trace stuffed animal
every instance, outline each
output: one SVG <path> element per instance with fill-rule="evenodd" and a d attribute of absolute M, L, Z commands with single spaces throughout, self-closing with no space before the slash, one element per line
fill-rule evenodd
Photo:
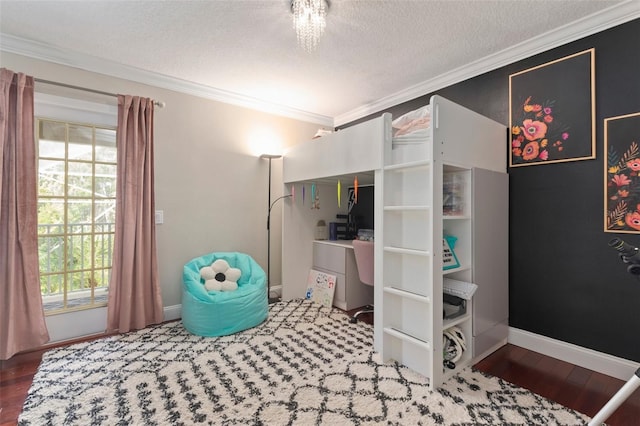
<path fill-rule="evenodd" d="M 241 270 L 237 268 L 231 268 L 227 261 L 223 259 L 218 259 L 211 264 L 211 266 L 207 266 L 200 269 L 200 275 L 205 281 L 204 285 L 207 291 L 235 291 L 238 287 L 237 282 L 241 275 Z"/>

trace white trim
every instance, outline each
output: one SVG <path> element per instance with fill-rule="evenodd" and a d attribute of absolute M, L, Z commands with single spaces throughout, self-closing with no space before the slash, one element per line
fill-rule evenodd
<path fill-rule="evenodd" d="M 499 349 L 503 346 L 507 344 L 508 342 L 507 338 L 504 338 L 481 354 L 478 355 L 473 358 L 470 365 L 474 365 L 493 353 L 494 352 Z"/>
<path fill-rule="evenodd" d="M 162 75 L 91 56 L 65 50 L 47 44 L 0 33 L 0 50 L 42 60 L 141 83 L 226 103 L 331 127 L 338 126 L 402 103 L 534 55 L 605 30 L 640 17 L 640 3 L 636 0 L 627 0 L 620 3 L 551 31 L 446 73 L 347 112 L 334 118 L 276 104 L 231 92 Z"/>
<path fill-rule="evenodd" d="M 270 287 L 270 291 L 269 298 L 281 298 L 282 294 L 282 285 L 271 285 Z"/>
<path fill-rule="evenodd" d="M 176 305 L 166 306 L 163 308 L 164 312 L 164 322 L 168 321 L 181 319 L 181 310 L 182 306 L 183 305 L 180 304 Z"/>
<path fill-rule="evenodd" d="M 7 52 L 110 76 L 200 97 L 277 115 L 327 126 L 333 126 L 333 118 L 326 116 L 312 113 L 289 107 L 272 103 L 247 96 L 199 84 L 186 81 L 133 67 L 120 64 L 92 56 L 66 50 L 48 44 L 26 39 L 3 33 L 0 33 L 0 50 Z"/>
<path fill-rule="evenodd" d="M 508 343 L 518 346 L 567 362 L 604 374 L 626 381 L 631 377 L 638 368 L 638 364 L 632 361 L 603 353 L 569 343 L 547 337 L 516 328 L 509 327 Z"/>
<path fill-rule="evenodd" d="M 588 36 L 605 30 L 640 17 L 640 2 L 636 0 L 629 0 L 576 21 L 567 24 L 561 27 L 510 47 L 509 48 L 468 64 L 436 77 L 425 81 L 340 115 L 334 118 L 335 126 L 339 126 L 369 115 L 382 111 L 391 107 L 496 69 Z"/>
<path fill-rule="evenodd" d="M 77 99 L 59 96 L 38 92 L 36 87 L 34 98 L 34 112 L 36 117 L 40 117 L 52 119 L 62 120 L 75 123 L 88 123 L 92 125 L 115 127 L 117 126 L 117 105 L 112 105 Z"/>
<path fill-rule="evenodd" d="M 49 334 L 50 340 L 48 343 L 57 343 L 63 341 L 94 335 L 98 335 L 104 333 L 106 328 L 107 314 L 107 307 L 100 307 L 98 308 L 88 309 L 45 316 L 45 320 Z"/>

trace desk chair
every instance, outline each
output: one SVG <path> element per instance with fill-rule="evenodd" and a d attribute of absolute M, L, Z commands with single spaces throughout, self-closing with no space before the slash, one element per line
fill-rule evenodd
<path fill-rule="evenodd" d="M 359 278 L 362 283 L 372 286 L 374 286 L 374 241 L 353 240 L 353 247 Z M 356 323 L 359 315 L 366 313 L 373 313 L 373 306 L 367 306 L 366 308 L 355 313 L 351 319 L 351 323 Z"/>

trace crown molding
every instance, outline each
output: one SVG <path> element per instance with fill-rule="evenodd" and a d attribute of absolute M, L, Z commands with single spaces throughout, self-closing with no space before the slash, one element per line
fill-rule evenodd
<path fill-rule="evenodd" d="M 359 107 L 334 118 L 335 126 L 340 126 L 424 95 L 510 64 L 616 26 L 640 17 L 640 1 L 634 0 L 626 0 L 621 3 L 533 38 L 481 59 L 470 63 L 439 76 L 422 82 L 373 102 Z"/>
<path fill-rule="evenodd" d="M 0 50 L 36 59 L 76 68 L 174 91 L 272 114 L 332 127 L 334 122 L 332 117 L 317 114 L 264 101 L 254 98 L 223 90 L 170 77 L 157 73 L 147 71 L 91 56 L 58 48 L 48 44 L 22 38 L 0 32 Z"/>
<path fill-rule="evenodd" d="M 32 58 L 55 63 L 170 90 L 281 116 L 331 127 L 339 126 L 435 91 L 579 39 L 605 30 L 640 17 L 640 2 L 636 0 L 626 0 L 619 4 L 556 29 L 431 79 L 422 82 L 368 104 L 363 105 L 350 111 L 335 117 L 330 117 L 272 103 L 231 92 L 166 76 L 94 57 L 65 50 L 47 44 L 0 33 L 0 50 Z"/>

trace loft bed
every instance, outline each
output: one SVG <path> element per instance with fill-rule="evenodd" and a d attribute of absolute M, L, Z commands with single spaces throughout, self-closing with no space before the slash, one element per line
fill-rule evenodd
<path fill-rule="evenodd" d="M 346 129 L 295 146 L 285 153 L 283 161 L 284 192 L 296 194 L 286 200 L 283 208 L 282 271 L 282 298 L 286 300 L 305 296 L 307 278 L 314 261 L 313 245 L 317 221 L 329 222 L 347 209 L 346 187 L 357 177 L 359 185 L 375 184 L 375 277 L 374 349 L 382 354 L 383 359 L 394 359 L 430 378 L 431 387 L 436 388 L 442 381 L 443 333 L 442 302 L 443 271 L 433 267 L 442 264 L 442 238 L 447 229 L 460 234 L 458 255 L 466 266 L 446 272 L 450 278 L 465 281 L 475 280 L 475 255 L 481 251 L 489 284 L 480 293 L 492 297 L 491 282 L 499 282 L 500 288 L 493 295 L 506 293 L 506 241 L 499 247 L 489 238 L 489 250 L 474 251 L 475 223 L 484 225 L 485 217 L 475 218 L 473 212 L 457 217 L 443 217 L 443 173 L 461 173 L 469 188 L 476 169 L 502 175 L 500 187 L 506 189 L 506 127 L 439 96 L 432 96 L 429 105 L 393 120 L 389 113 Z M 494 318 L 495 302 L 485 317 L 473 322 L 470 313 L 455 322 L 469 338 L 471 347 L 489 351 L 504 343 L 507 317 Z M 308 189 L 311 184 L 321 195 L 319 206 L 310 203 Z M 507 200 L 508 192 L 493 190 L 489 184 L 490 197 Z M 490 228 L 495 229 L 509 222 L 500 210 L 492 218 L 503 218 Z M 470 351 L 463 358 L 460 366 L 471 364 L 472 356 Z M 307 188 L 306 203 L 301 200 L 301 188 Z M 343 189 L 338 197 L 338 182 Z M 501 305 L 500 312 L 509 312 Z M 469 197 L 469 205 L 476 201 Z M 491 205 L 482 209 L 489 212 Z"/>
<path fill-rule="evenodd" d="M 344 181 L 352 181 L 356 175 L 361 184 L 374 184 L 374 171 L 382 167 L 383 148 L 391 134 L 391 115 L 387 113 L 379 117 L 349 128 L 332 133 L 294 146 L 285 153 L 283 163 L 283 181 L 285 185 L 297 182 L 335 183 L 340 179 Z"/>
<path fill-rule="evenodd" d="M 339 214 L 345 214 L 348 201 L 346 188 L 352 185 L 357 176 L 358 185 L 374 185 L 381 182 L 380 174 L 383 167 L 410 162 L 415 159 L 427 159 L 432 149 L 432 135 L 455 131 L 456 142 L 441 145 L 441 157 L 444 162 L 464 166 L 471 165 L 485 169 L 503 171 L 507 168 L 503 143 L 486 145 L 475 143 L 477 130 L 483 128 L 487 118 L 439 96 L 432 96 L 429 104 L 393 120 L 391 114 L 385 113 L 378 117 L 342 130 L 298 144 L 286 151 L 283 160 L 283 193 L 295 195 L 285 200 L 283 212 L 283 257 L 286 261 L 282 271 L 282 296 L 286 299 L 304 297 L 308 271 L 312 264 L 311 241 L 315 240 L 315 226 L 320 219 L 329 222 Z M 320 194 L 320 209 L 313 208 L 310 198 L 312 184 Z M 505 127 L 496 126 L 490 138 L 504 139 L 506 132 L 497 136 L 496 131 L 502 132 Z M 338 207 L 337 186 L 338 181 L 342 186 L 341 200 Z M 452 130 L 434 132 L 434 127 Z M 376 188 L 377 199 L 383 188 Z"/>
<path fill-rule="evenodd" d="M 284 200 L 283 212 L 282 265 L 282 296 L 284 300 L 305 297 L 308 274 L 313 265 L 313 241 L 317 239 L 316 231 L 318 222 L 322 220 L 326 225 L 335 220 L 337 214 L 347 214 L 348 197 L 346 188 L 353 186 L 356 176 L 359 186 L 375 185 L 376 171 L 381 170 L 384 146 L 391 141 L 391 115 L 387 113 L 361 124 L 296 145 L 285 152 L 283 159 L 283 193 L 295 195 Z M 337 186 L 337 182 L 341 182 L 342 190 L 339 204 Z M 319 205 L 313 204 L 312 195 L 319 196 Z M 313 188 L 317 194 L 310 193 Z"/>

